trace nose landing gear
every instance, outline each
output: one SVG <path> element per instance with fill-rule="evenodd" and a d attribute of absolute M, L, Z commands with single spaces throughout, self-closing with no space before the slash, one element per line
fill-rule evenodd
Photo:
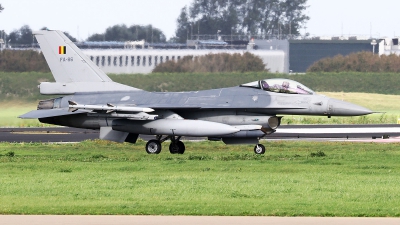
<path fill-rule="evenodd" d="M 254 152 L 257 154 L 264 154 L 265 152 L 265 146 L 261 144 L 257 144 L 254 148 Z"/>

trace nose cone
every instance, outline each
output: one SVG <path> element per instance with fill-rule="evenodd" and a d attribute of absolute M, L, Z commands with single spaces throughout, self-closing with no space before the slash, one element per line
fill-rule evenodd
<path fill-rule="evenodd" d="M 372 111 L 368 109 L 358 105 L 344 101 L 339 100 L 335 99 L 329 99 L 328 104 L 328 114 L 329 114 L 333 116 L 358 116 L 365 115 L 373 113 Z"/>

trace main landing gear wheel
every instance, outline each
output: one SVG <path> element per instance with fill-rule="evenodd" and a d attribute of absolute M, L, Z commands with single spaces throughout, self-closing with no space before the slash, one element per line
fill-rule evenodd
<path fill-rule="evenodd" d="M 257 144 L 254 148 L 254 152 L 257 154 L 264 154 L 265 152 L 265 146 L 261 144 Z"/>
<path fill-rule="evenodd" d="M 146 152 L 149 154 L 159 154 L 161 151 L 161 145 L 160 141 L 154 139 L 149 141 L 148 141 L 146 145 Z"/>
<path fill-rule="evenodd" d="M 183 142 L 181 141 L 177 141 L 175 142 L 171 142 L 170 146 L 169 144 L 169 149 L 171 154 L 183 154 L 185 151 L 185 146 Z"/>

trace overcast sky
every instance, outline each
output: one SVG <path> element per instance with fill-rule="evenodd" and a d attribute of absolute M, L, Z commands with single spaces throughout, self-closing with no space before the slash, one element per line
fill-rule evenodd
<path fill-rule="evenodd" d="M 125 24 L 129 26 L 133 24 L 145 25 L 150 24 L 162 30 L 166 35 L 168 39 L 173 36 L 176 28 L 176 21 L 182 7 L 189 4 L 194 0 L 86 0 L 0 0 L 0 4 L 6 9 L 0 14 L 0 30 L 4 30 L 8 33 L 25 25 L 29 25 L 33 30 L 37 30 L 45 26 L 51 29 L 63 30 L 80 39 L 85 39 L 91 34 L 104 32 L 107 27 L 117 24 Z M 310 17 L 305 29 L 300 30 L 302 34 L 306 32 L 316 36 L 329 36 L 350 35 L 382 37 L 400 36 L 399 16 L 400 0 L 382 0 L 378 1 L 364 0 L 308 0 L 309 8 L 305 11 Z"/>

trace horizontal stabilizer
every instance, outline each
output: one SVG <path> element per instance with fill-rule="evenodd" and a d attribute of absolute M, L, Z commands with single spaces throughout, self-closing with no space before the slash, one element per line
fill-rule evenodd
<path fill-rule="evenodd" d="M 67 108 L 60 108 L 58 109 L 50 109 L 38 110 L 34 110 L 20 116 L 19 117 L 19 118 L 26 119 L 36 119 L 43 118 L 60 116 L 76 114 L 87 113 L 87 111 L 81 111 L 69 112 Z"/>

